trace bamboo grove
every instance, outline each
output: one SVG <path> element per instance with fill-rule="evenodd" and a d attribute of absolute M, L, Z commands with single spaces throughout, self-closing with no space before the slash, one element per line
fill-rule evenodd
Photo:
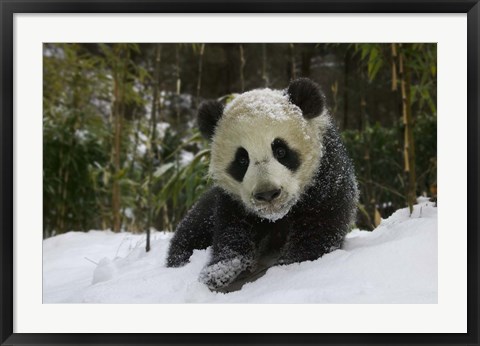
<path fill-rule="evenodd" d="M 209 147 L 196 130 L 195 117 L 197 105 L 204 99 L 219 98 L 229 101 L 236 93 L 259 87 L 283 89 L 290 79 L 303 76 L 311 78 L 324 87 L 329 106 L 355 164 L 361 192 L 357 227 L 372 229 L 395 209 L 412 205 L 417 197 L 423 195 L 436 198 L 436 44 L 405 43 L 379 44 L 247 44 L 243 43 L 221 44 L 93 44 L 45 43 L 43 52 L 43 237 L 70 231 L 87 231 L 93 229 L 110 229 L 114 231 L 144 232 L 152 228 L 171 231 L 189 208 L 211 183 L 208 177 Z"/>

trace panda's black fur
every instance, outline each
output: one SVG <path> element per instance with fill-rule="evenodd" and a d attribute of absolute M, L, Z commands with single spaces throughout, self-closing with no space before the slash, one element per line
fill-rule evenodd
<path fill-rule="evenodd" d="M 186 264 L 195 249 L 204 249 L 212 245 L 211 259 L 200 275 L 200 280 L 215 290 L 222 289 L 231 284 L 242 274 L 254 271 L 261 257 L 267 254 L 278 254 L 275 264 L 286 264 L 316 259 L 329 252 L 340 247 L 354 217 L 358 195 L 357 186 L 353 166 L 340 139 L 338 132 L 332 122 L 328 123 L 322 135 L 323 155 L 312 182 L 284 217 L 274 221 L 262 218 L 248 210 L 240 200 L 219 186 L 215 186 L 205 193 L 180 223 L 170 244 L 166 266 L 177 267 Z M 291 82 L 287 92 L 289 101 L 300 108 L 304 117 L 310 119 L 325 111 L 325 99 L 318 86 L 308 79 L 299 79 Z M 223 106 L 214 101 L 203 104 L 199 111 L 199 126 L 205 138 L 212 138 L 215 132 L 215 127 L 224 110 Z M 297 153 L 297 165 L 301 165 L 301 153 Z"/>

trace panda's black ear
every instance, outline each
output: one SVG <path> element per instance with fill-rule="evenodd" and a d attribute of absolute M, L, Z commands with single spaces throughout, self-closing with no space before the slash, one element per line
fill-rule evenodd
<path fill-rule="evenodd" d="M 198 125 L 201 133 L 204 138 L 209 139 L 213 138 L 214 131 L 218 121 L 221 117 L 223 113 L 224 106 L 219 102 L 215 100 L 208 100 L 210 101 L 205 101 L 200 104 L 198 112 Z"/>
<path fill-rule="evenodd" d="M 291 102 L 299 107 L 302 111 L 304 118 L 311 119 L 317 117 L 322 113 L 325 107 L 325 97 L 319 86 L 308 78 L 299 78 L 290 82 L 287 93 Z"/>

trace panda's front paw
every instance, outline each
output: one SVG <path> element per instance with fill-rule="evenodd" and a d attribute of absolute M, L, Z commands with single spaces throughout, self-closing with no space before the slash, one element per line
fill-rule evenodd
<path fill-rule="evenodd" d="M 227 260 L 220 261 L 216 263 L 210 265 L 204 268 L 201 272 L 199 277 L 199 281 L 205 284 L 212 290 L 218 290 L 226 287 L 234 281 L 238 276 L 252 265 L 251 261 L 241 257 L 235 257 L 235 258 Z"/>

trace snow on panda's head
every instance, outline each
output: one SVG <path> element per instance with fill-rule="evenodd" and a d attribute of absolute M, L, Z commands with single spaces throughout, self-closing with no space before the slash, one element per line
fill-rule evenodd
<path fill-rule="evenodd" d="M 323 153 L 322 136 L 329 120 L 325 110 L 323 95 L 316 84 L 306 79 L 292 81 L 287 91 L 264 89 L 253 90 L 239 95 L 224 108 L 214 100 L 204 104 L 199 111 L 199 125 L 203 134 L 212 139 L 211 163 L 209 171 L 215 183 L 243 203 L 246 208 L 260 217 L 274 221 L 284 217 L 300 198 L 305 189 L 312 181 Z"/>

